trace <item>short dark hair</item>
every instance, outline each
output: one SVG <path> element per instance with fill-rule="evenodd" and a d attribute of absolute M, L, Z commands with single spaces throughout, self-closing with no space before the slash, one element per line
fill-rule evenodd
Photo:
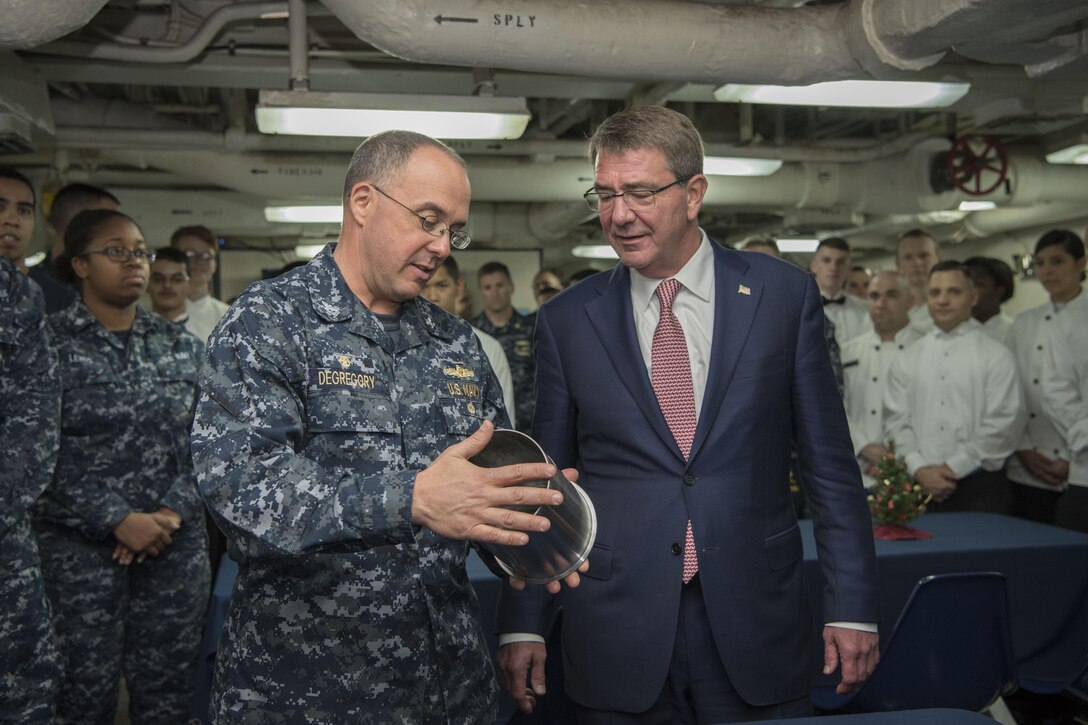
<path fill-rule="evenodd" d="M 861 265 L 852 265 L 850 271 L 855 272 L 859 271 L 867 274 L 871 274 L 870 273 L 869 269 Z"/>
<path fill-rule="evenodd" d="M 76 282 L 75 276 L 71 268 L 71 261 L 83 254 L 92 240 L 105 223 L 118 218 L 126 220 L 138 226 L 132 218 L 122 212 L 112 209 L 90 209 L 81 211 L 74 216 L 66 227 L 64 239 L 64 252 L 63 259 L 58 261 L 56 268 L 71 284 Z"/>
<path fill-rule="evenodd" d="M 172 233 L 170 240 L 170 246 L 177 248 L 181 238 L 186 237 L 193 237 L 197 238 L 205 243 L 210 247 L 214 249 L 218 249 L 218 240 L 212 231 L 207 227 L 200 225 L 193 225 L 179 228 Z"/>
<path fill-rule="evenodd" d="M 187 275 L 191 274 L 190 260 L 187 254 L 179 249 L 170 246 L 159 248 L 156 252 L 156 261 L 165 261 L 182 264 Z"/>
<path fill-rule="evenodd" d="M 467 165 L 461 156 L 447 145 L 438 140 L 417 132 L 402 130 L 389 130 L 371 136 L 365 140 L 355 149 L 346 174 L 343 191 L 343 198 L 347 199 L 353 187 L 360 182 L 366 181 L 378 184 L 384 184 L 390 181 L 406 164 L 416 150 L 426 146 L 438 149 L 467 170 Z"/>
<path fill-rule="evenodd" d="M 742 251 L 754 246 L 760 246 L 770 248 L 776 252 L 780 252 L 778 244 L 773 238 L 765 237 L 755 237 L 744 242 L 741 248 Z"/>
<path fill-rule="evenodd" d="M 999 259 L 977 256 L 966 259 L 963 263 L 968 268 L 975 271 L 980 271 L 991 279 L 995 286 L 1001 286 L 1004 290 L 1001 299 L 1002 304 L 1013 297 L 1015 289 L 1014 275 L 1010 266 Z"/>
<path fill-rule="evenodd" d="M 920 228 L 913 228 L 899 235 L 897 239 L 896 250 L 897 257 L 899 252 L 899 248 L 903 240 L 910 238 L 928 238 L 933 242 L 935 249 L 939 251 L 939 242 L 928 232 Z"/>
<path fill-rule="evenodd" d="M 974 287 L 973 279 L 969 268 L 962 262 L 955 260 L 945 260 L 934 265 L 927 276 L 927 280 L 932 278 L 933 274 L 940 272 L 958 271 L 964 276 L 972 288 Z"/>
<path fill-rule="evenodd" d="M 455 281 L 459 280 L 461 276 L 458 264 L 452 254 L 447 256 L 442 265 L 442 267 L 446 269 L 451 278 Z"/>
<path fill-rule="evenodd" d="M 483 264 L 479 269 L 477 275 L 478 279 L 479 279 L 486 275 L 498 273 L 502 273 L 506 275 L 507 279 L 512 281 L 511 273 L 506 265 L 497 261 L 494 261 Z"/>
<path fill-rule="evenodd" d="M 70 222 L 72 217 L 88 206 L 104 199 L 108 199 L 117 205 L 121 204 L 120 200 L 112 193 L 101 187 L 83 183 L 73 183 L 65 186 L 57 192 L 52 202 L 49 213 L 48 222 L 55 227 L 60 226 L 61 221 L 66 220 Z"/>
<path fill-rule="evenodd" d="M 703 172 L 704 146 L 698 131 L 690 119 L 680 113 L 662 106 L 646 105 L 627 108 L 607 118 L 596 130 L 590 139 L 587 153 L 590 161 L 595 164 L 601 153 L 617 153 L 638 149 L 658 149 L 664 154 L 667 167 L 677 179 L 685 179 Z"/>
<path fill-rule="evenodd" d="M 572 273 L 568 279 L 568 286 L 576 283 L 596 274 L 599 270 L 592 268 L 585 268 Z"/>
<path fill-rule="evenodd" d="M 4 178 L 20 182 L 27 186 L 31 192 L 35 209 L 37 207 L 37 196 L 36 191 L 31 181 L 20 171 L 12 167 L 6 166 L 0 166 L 0 178 Z"/>
<path fill-rule="evenodd" d="M 817 252 L 824 247 L 827 247 L 850 254 L 850 247 L 848 242 L 844 239 L 840 237 L 829 237 L 819 242 L 815 251 Z"/>
<path fill-rule="evenodd" d="M 1060 246 L 1076 260 L 1083 259 L 1085 255 L 1085 246 L 1083 241 L 1076 233 L 1066 229 L 1053 229 L 1043 234 L 1037 242 L 1034 249 L 1034 254 L 1038 254 L 1041 250 L 1051 246 Z M 1086 273 L 1082 272 L 1080 278 L 1084 282 Z"/>

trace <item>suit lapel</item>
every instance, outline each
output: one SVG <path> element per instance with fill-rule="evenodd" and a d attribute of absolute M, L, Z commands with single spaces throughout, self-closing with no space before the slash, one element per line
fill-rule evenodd
<path fill-rule="evenodd" d="M 719 415 L 724 397 L 749 336 L 762 292 L 762 281 L 744 276 L 749 266 L 740 254 L 728 252 L 713 243 L 715 262 L 715 290 L 713 338 L 706 385 L 690 459 L 694 459 L 711 426 Z"/>
<path fill-rule="evenodd" d="M 652 428 L 667 446 L 683 461 L 682 455 L 663 417 L 647 373 L 638 341 L 631 302 L 629 272 L 621 263 L 600 285 L 600 297 L 586 304 L 585 310 L 621 382 L 628 390 Z"/>

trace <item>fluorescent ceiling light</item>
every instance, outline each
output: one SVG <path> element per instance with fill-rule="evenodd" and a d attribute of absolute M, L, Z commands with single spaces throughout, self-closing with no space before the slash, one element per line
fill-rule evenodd
<path fill-rule="evenodd" d="M 261 90 L 256 111 L 257 126 L 261 133 L 334 136 L 362 138 L 390 129 L 410 130 L 444 139 L 516 139 L 522 135 L 531 117 L 524 98 L 472 96 L 385 94 Z"/>
<path fill-rule="evenodd" d="M 996 209 L 997 206 L 995 202 L 991 201 L 961 201 L 958 207 L 958 211 L 979 211 Z"/>
<path fill-rule="evenodd" d="M 575 246 L 572 250 L 572 255 L 579 258 L 596 259 L 619 259 L 615 251 L 610 245 L 605 244 L 603 245 L 585 245 Z"/>
<path fill-rule="evenodd" d="M 777 238 L 776 241 L 780 252 L 787 253 L 810 253 L 815 252 L 819 244 L 819 240 L 815 238 Z"/>
<path fill-rule="evenodd" d="M 270 206 L 265 208 L 264 213 L 266 221 L 270 222 L 293 223 L 340 223 L 342 219 L 342 205 L 296 205 L 294 206 Z"/>
<path fill-rule="evenodd" d="M 1064 148 L 1046 155 L 1046 159 L 1049 163 L 1056 164 L 1088 164 L 1088 143 L 1079 143 Z"/>
<path fill-rule="evenodd" d="M 723 157 L 708 156 L 704 158 L 703 170 L 705 175 L 732 176 L 768 176 L 779 170 L 783 164 L 782 160 L 761 158 Z"/>
<path fill-rule="evenodd" d="M 325 248 L 327 242 L 321 242 L 323 243 L 309 244 L 301 244 L 296 246 L 294 250 L 296 255 L 297 256 L 304 259 L 312 259 Z"/>
<path fill-rule="evenodd" d="M 725 84 L 714 91 L 715 100 L 726 102 L 741 102 L 761 104 L 890 108 L 937 108 L 951 105 L 966 95 L 970 88 L 969 83 L 952 83 L 900 81 L 848 80 L 819 83 L 806 86 L 788 86 Z"/>

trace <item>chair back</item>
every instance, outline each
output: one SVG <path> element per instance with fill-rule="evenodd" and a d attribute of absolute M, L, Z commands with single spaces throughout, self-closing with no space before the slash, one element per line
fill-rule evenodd
<path fill-rule="evenodd" d="M 981 711 L 1015 688 L 1016 678 L 1012 651 L 1005 575 L 995 572 L 945 574 L 923 578 L 917 583 L 896 624 L 875 671 L 848 705 L 851 711 L 884 711 L 931 708 L 951 708 Z"/>

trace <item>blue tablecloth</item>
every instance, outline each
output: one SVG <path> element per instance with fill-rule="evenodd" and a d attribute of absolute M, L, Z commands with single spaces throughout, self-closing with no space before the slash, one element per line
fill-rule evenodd
<path fill-rule="evenodd" d="M 948 513 L 923 516 L 913 526 L 933 533 L 929 540 L 876 541 L 880 581 L 881 632 L 888 637 L 917 580 L 933 574 L 975 571 L 997 571 L 1007 575 L 1014 651 L 1019 676 L 1026 682 L 1062 682 L 1074 678 L 1088 663 L 1088 535 L 1005 516 L 976 513 Z M 198 669 L 197 691 L 193 700 L 194 718 L 206 713 L 215 653 L 237 571 L 237 565 L 224 556 L 215 581 Z M 823 579 L 819 569 L 811 521 L 800 522 L 805 552 L 804 572 L 813 612 L 813 672 L 820 672 L 822 664 L 822 599 Z M 481 616 L 493 655 L 497 644 L 493 629 L 500 582 L 473 553 L 468 560 L 468 571 L 481 603 Z M 502 715 L 510 714 L 513 703 L 504 697 Z M 549 653 L 558 662 L 558 653 Z"/>
<path fill-rule="evenodd" d="M 994 725 L 994 720 L 974 712 L 950 709 L 928 709 L 882 713 L 830 716 L 782 720 L 762 721 L 759 725 L 935 725 Z"/>
<path fill-rule="evenodd" d="M 1069 680 L 1085 667 L 1088 657 L 1088 535 L 1011 517 L 979 513 L 948 513 L 923 516 L 911 525 L 934 534 L 930 540 L 876 541 L 880 586 L 880 631 L 887 638 L 917 581 L 926 576 L 945 573 L 997 570 L 1007 577 L 1013 645 L 1018 675 L 1026 681 Z M 801 521 L 805 550 L 805 574 L 814 616 L 813 667 L 818 673 L 822 660 L 822 613 L 821 592 L 824 585 L 817 561 L 811 521 Z"/>

